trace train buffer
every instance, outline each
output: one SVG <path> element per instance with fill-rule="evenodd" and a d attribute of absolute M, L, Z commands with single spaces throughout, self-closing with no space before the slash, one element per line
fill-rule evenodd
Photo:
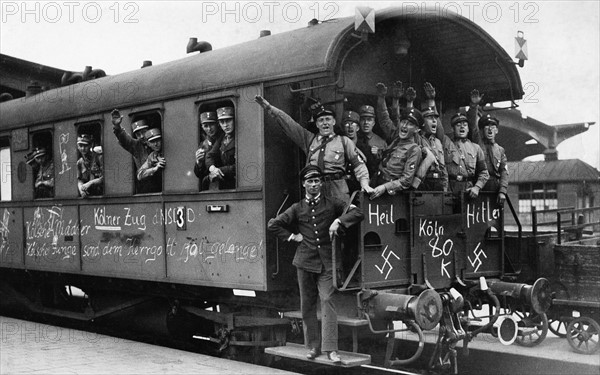
<path fill-rule="evenodd" d="M 353 352 L 338 351 L 342 359 L 341 367 L 352 367 L 370 363 L 370 355 L 361 354 L 357 353 L 358 347 L 358 327 L 369 325 L 365 319 L 352 318 L 340 315 L 338 318 L 338 325 L 350 327 L 352 332 L 353 346 Z M 283 357 L 310 361 L 306 357 L 306 348 L 302 345 L 289 343 L 284 347 L 265 348 L 265 353 L 276 355 Z M 284 317 L 292 319 L 301 319 L 301 311 L 290 311 L 284 313 Z M 315 359 L 316 362 L 326 364 L 335 365 L 329 361 L 325 355 L 323 355 Z M 317 317 L 320 321 L 320 312 Z"/>
<path fill-rule="evenodd" d="M 341 363 L 334 363 L 330 361 L 325 353 L 322 354 L 313 360 L 306 359 L 307 350 L 303 344 L 288 343 L 284 346 L 265 348 L 265 353 L 282 357 L 308 361 L 324 365 L 347 367 L 353 367 L 370 364 L 371 360 L 371 356 L 370 355 L 344 351 L 337 351 L 341 359 Z"/>

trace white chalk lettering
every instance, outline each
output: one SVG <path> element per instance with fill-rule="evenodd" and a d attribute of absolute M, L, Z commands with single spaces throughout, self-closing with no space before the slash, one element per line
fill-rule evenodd
<path fill-rule="evenodd" d="M 424 219 L 421 218 L 419 222 L 419 236 L 434 236 L 434 235 L 438 237 L 444 235 L 444 230 L 443 226 L 438 226 L 438 222 Z"/>
<path fill-rule="evenodd" d="M 384 225 L 394 224 L 393 217 L 394 217 L 393 212 L 393 205 L 390 205 L 388 210 L 387 206 L 384 210 L 383 207 L 380 213 L 380 205 L 375 205 L 369 204 L 369 224 L 375 223 L 377 226 Z"/>
<path fill-rule="evenodd" d="M 500 217 L 500 209 L 495 209 L 491 210 L 489 200 L 485 201 L 484 203 L 483 200 L 479 206 L 469 203 L 467 205 L 467 228 L 477 223 L 484 223 L 496 220 Z"/>
<path fill-rule="evenodd" d="M 139 215 L 132 215 L 131 213 L 131 209 L 127 207 L 124 207 L 125 212 L 126 212 L 125 216 L 124 225 L 127 226 L 137 226 L 137 229 L 141 230 L 145 230 L 146 228 L 146 218 L 145 214 Z"/>
<path fill-rule="evenodd" d="M 106 213 L 106 209 L 103 205 L 103 207 L 94 208 L 94 225 L 95 229 L 99 230 L 110 231 L 120 231 L 121 227 L 119 222 L 120 220 L 120 216 L 108 215 Z"/>

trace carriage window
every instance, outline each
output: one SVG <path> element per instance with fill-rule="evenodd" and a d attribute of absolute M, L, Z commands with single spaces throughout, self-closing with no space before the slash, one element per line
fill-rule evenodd
<path fill-rule="evenodd" d="M 54 171 L 53 151 L 52 132 L 48 131 L 41 131 L 32 134 L 32 142 L 33 150 L 26 155 L 26 162 L 31 166 L 33 174 L 34 199 L 45 198 L 50 198 L 54 197 L 55 176 Z"/>
<path fill-rule="evenodd" d="M 236 113 L 234 103 L 230 100 L 219 100 L 200 104 L 199 119 L 200 133 L 199 146 L 195 155 L 196 160 L 194 171 L 199 180 L 199 191 L 232 189 L 236 189 L 236 144 L 235 139 Z"/>
<path fill-rule="evenodd" d="M 164 156 L 163 144 L 161 127 L 162 121 L 160 113 L 154 111 L 149 113 L 138 114 L 132 118 L 132 136 L 137 140 L 142 138 L 144 143 L 135 142 L 138 144 L 131 150 L 134 166 L 135 194 L 158 193 L 162 192 L 163 186 L 163 170 L 166 165 L 166 160 Z"/>
<path fill-rule="evenodd" d="M 101 134 L 102 134 L 101 124 L 97 122 L 91 123 L 77 124 L 77 188 L 80 196 L 84 198 L 92 196 L 100 196 L 104 194 L 104 172 Z"/>
<path fill-rule="evenodd" d="M 12 200 L 12 189 L 11 160 L 11 156 L 9 140 L 5 138 L 0 138 L 0 171 L 1 175 L 0 188 L 0 200 L 4 201 L 8 201 Z"/>

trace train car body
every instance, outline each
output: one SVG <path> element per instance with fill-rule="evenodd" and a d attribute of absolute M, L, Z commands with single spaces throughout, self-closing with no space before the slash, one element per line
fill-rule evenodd
<path fill-rule="evenodd" d="M 5 285 L 36 281 L 42 285 L 77 285 L 91 298 L 117 287 L 119 291 L 185 300 L 197 310 L 217 303 L 237 289 L 254 291 L 262 304 L 268 300 L 275 311 L 297 309 L 298 300 L 289 297 L 296 287 L 292 264 L 293 247 L 280 243 L 266 231 L 266 222 L 301 196 L 297 173 L 304 163 L 304 156 L 252 99 L 260 94 L 303 125 L 309 122 L 308 98 L 334 105 L 338 115 L 346 108 L 376 103 L 375 83 L 400 81 L 418 88 L 426 81 L 434 82 L 443 114 L 459 107 L 473 88 L 481 88 L 492 101 L 516 100 L 522 97 L 521 81 L 511 58 L 486 32 L 462 16 L 410 14 L 394 8 L 376 15 L 376 34 L 355 33 L 353 18 L 335 19 L 290 32 L 263 37 L 245 43 L 122 74 L 86 81 L 0 104 L 0 132 L 3 172 L 9 162 L 10 198 L 3 190 L 0 265 Z M 361 225 L 359 261 L 353 272 L 361 276 L 343 286 L 354 301 L 359 290 L 366 304 L 374 298 L 373 290 L 401 290 L 407 297 L 419 295 L 410 288 L 423 285 L 430 290 L 447 291 L 453 284 L 486 277 L 501 279 L 504 273 L 502 210 L 487 194 L 474 202 L 447 193 L 415 193 L 362 201 L 366 219 Z M 193 172 L 194 154 L 201 140 L 200 112 L 223 106 L 235 107 L 236 184 L 235 189 L 199 191 L 199 181 Z M 119 145 L 113 133 L 110 112 L 117 107 L 124 116 L 123 127 L 129 132 L 128 123 L 145 119 L 162 129 L 163 152 L 168 164 L 164 171 L 160 192 L 137 193 L 132 156 Z M 77 188 L 77 137 L 83 128 L 93 132 L 104 156 L 104 195 L 80 199 Z M 32 172 L 23 159 L 42 141 L 49 148 L 54 164 L 54 198 L 35 198 Z M 363 318 L 357 304 L 346 304 L 349 310 L 341 314 Z M 410 47 L 408 55 L 396 48 L 401 39 L 408 39 Z M 203 318 L 215 321 L 208 313 L 199 313 Z"/>

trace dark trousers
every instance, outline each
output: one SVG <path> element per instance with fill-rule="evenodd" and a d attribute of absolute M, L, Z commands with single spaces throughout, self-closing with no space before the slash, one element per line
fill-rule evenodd
<path fill-rule="evenodd" d="M 309 349 L 316 348 L 326 352 L 329 351 L 338 350 L 338 335 L 337 316 L 333 299 L 335 291 L 332 281 L 332 271 L 324 271 L 320 273 L 309 272 L 297 267 L 297 272 L 301 301 L 301 308 L 303 323 L 305 346 Z M 320 331 L 317 316 L 317 304 L 320 300 L 321 306 L 321 318 L 322 322 Z"/>

